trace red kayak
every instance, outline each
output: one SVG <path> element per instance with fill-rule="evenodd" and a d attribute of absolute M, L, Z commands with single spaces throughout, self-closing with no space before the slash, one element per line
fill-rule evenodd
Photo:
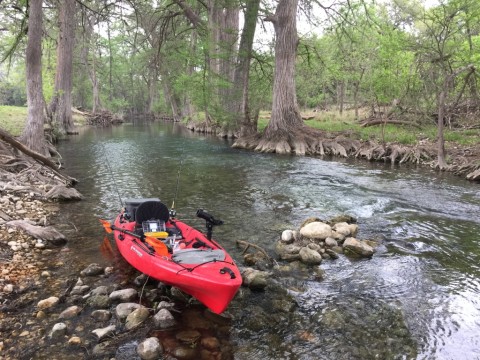
<path fill-rule="evenodd" d="M 236 264 L 228 253 L 217 243 L 211 239 L 212 227 L 223 223 L 204 211 L 199 209 L 196 215 L 206 220 L 207 226 L 207 235 L 174 218 L 166 206 L 158 199 L 131 199 L 125 201 L 125 209 L 119 214 L 110 228 L 113 232 L 117 246 L 122 256 L 134 267 L 141 272 L 166 284 L 174 286 L 197 299 L 214 312 L 218 314 L 223 312 L 234 297 L 242 283 L 242 278 Z M 109 223 L 103 225 L 108 230 Z"/>

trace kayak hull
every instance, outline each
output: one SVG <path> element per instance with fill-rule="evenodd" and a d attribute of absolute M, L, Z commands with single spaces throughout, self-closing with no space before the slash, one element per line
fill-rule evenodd
<path fill-rule="evenodd" d="M 113 230 L 116 245 L 124 259 L 132 266 L 141 272 L 168 285 L 174 286 L 197 299 L 212 311 L 218 314 L 223 312 L 234 297 L 242 283 L 241 275 L 235 263 L 229 254 L 213 240 L 208 240 L 204 234 L 180 221 L 169 219 L 166 225 L 175 229 L 181 239 L 176 241 L 175 250 L 171 250 L 166 254 L 160 254 L 142 238 L 142 235 L 137 235 L 135 229 L 137 225 L 135 221 L 126 221 L 121 213 L 115 220 Z M 154 239 L 159 242 L 166 239 Z"/>

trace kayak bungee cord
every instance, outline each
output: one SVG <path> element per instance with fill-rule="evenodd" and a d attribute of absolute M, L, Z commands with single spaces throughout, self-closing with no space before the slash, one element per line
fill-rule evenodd
<path fill-rule="evenodd" d="M 199 264 L 193 267 L 188 267 L 184 266 L 180 263 L 174 260 L 170 260 L 179 266 L 183 268 L 176 272 L 178 274 L 183 271 L 193 272 L 195 269 L 206 264 L 212 263 L 221 262 L 234 266 L 235 266 L 235 263 L 229 262 L 224 260 L 220 260 L 214 259 L 213 260 L 207 261 Z M 227 268 L 224 268 L 220 270 L 225 272 L 226 271 L 225 269 L 231 270 Z M 233 275 L 234 277 L 232 278 L 235 278 L 235 275 Z M 232 276 L 232 273 L 229 274 Z"/>

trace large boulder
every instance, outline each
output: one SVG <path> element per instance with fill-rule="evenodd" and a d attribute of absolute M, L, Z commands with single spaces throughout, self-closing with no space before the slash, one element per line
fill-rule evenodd
<path fill-rule="evenodd" d="M 332 236 L 332 230 L 331 226 L 325 223 L 321 222 L 311 222 L 304 226 L 300 230 L 300 234 L 304 237 L 314 240 L 324 240 L 327 238 Z"/>

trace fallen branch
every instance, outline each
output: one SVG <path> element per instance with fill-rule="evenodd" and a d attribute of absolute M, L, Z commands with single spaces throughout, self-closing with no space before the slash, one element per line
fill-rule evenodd
<path fill-rule="evenodd" d="M 412 122 L 399 120 L 387 119 L 378 119 L 368 120 L 367 118 L 366 122 L 362 123 L 360 127 L 367 127 L 371 126 L 387 124 L 404 125 L 413 126 L 417 128 L 421 127 L 417 124 Z"/>
<path fill-rule="evenodd" d="M 75 179 L 62 174 L 57 170 L 60 167 L 48 158 L 30 149 L 20 142 L 14 138 L 12 136 L 2 129 L 0 129 L 0 139 L 4 141 L 32 158 L 43 165 L 51 169 L 52 172 L 69 186 L 70 186 L 77 182 Z"/>
<path fill-rule="evenodd" d="M 237 247 L 238 246 L 242 245 L 245 246 L 245 247 L 242 253 L 242 255 L 246 253 L 250 247 L 254 248 L 259 251 L 269 260 L 273 260 L 262 247 L 259 246 L 246 241 L 236 240 Z"/>

